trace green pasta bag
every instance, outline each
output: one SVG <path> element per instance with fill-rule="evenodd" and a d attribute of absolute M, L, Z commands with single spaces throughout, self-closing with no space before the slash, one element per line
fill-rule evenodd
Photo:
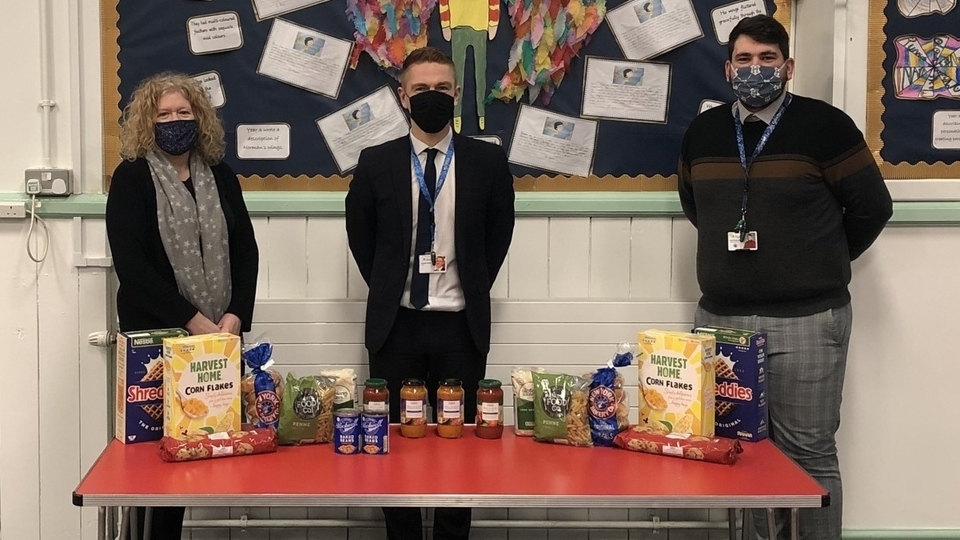
<path fill-rule="evenodd" d="M 300 378 L 290 372 L 286 379 L 284 395 L 282 401 L 282 410 L 277 434 L 279 445 L 291 445 L 323 443 L 332 441 L 333 421 L 332 414 L 334 405 L 335 389 L 335 380 L 329 377 L 317 376 L 308 376 Z"/>
<path fill-rule="evenodd" d="M 580 446 L 593 446 L 587 407 L 588 403 L 589 380 L 580 377 L 564 374 L 533 372 L 534 394 L 534 438 L 539 441 Z"/>

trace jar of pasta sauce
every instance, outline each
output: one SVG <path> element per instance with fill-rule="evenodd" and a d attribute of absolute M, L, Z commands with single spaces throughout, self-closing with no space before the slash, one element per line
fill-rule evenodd
<path fill-rule="evenodd" d="M 427 391 L 424 381 L 420 379 L 404 379 L 400 394 L 400 430 L 401 436 L 411 438 L 421 438 L 425 436 L 426 428 L 425 408 L 427 399 Z"/>
<path fill-rule="evenodd" d="M 490 379 L 479 380 L 477 395 L 476 435 L 481 438 L 490 439 L 501 438 L 503 431 L 503 392 L 500 380 Z"/>
<path fill-rule="evenodd" d="M 362 411 L 365 413 L 389 413 L 389 391 L 387 387 L 387 380 L 379 378 L 369 378 L 364 382 L 363 401 L 363 406 Z"/>
<path fill-rule="evenodd" d="M 438 412 L 438 436 L 446 438 L 461 438 L 464 423 L 463 412 L 464 393 L 461 380 L 452 378 L 441 381 L 437 394 Z"/>

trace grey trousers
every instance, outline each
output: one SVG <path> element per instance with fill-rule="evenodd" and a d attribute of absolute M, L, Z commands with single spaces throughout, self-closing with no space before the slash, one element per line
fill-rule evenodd
<path fill-rule="evenodd" d="M 849 304 L 843 307 L 829 310 L 806 317 L 784 318 L 753 316 L 717 316 L 698 307 L 694 324 L 750 329 L 767 333 L 767 376 L 771 440 L 788 456 L 794 460 L 830 493 L 830 507 L 800 510 L 800 537 L 805 540 L 840 540 L 842 527 L 842 487 L 835 436 L 840 424 L 840 410 L 847 354 L 852 324 L 852 310 Z M 777 539 L 786 539 L 789 534 L 789 513 L 780 510 L 776 518 Z M 764 511 L 754 512 L 754 522 L 759 538 L 765 539 L 767 529 Z"/>

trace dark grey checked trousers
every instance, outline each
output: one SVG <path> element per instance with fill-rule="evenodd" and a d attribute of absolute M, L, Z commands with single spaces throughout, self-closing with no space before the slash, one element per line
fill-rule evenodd
<path fill-rule="evenodd" d="M 852 324 L 852 310 L 850 304 L 805 317 L 781 318 L 754 316 L 717 316 L 698 307 L 694 324 L 748 329 L 767 333 L 767 376 L 771 439 L 785 454 L 793 459 L 830 493 L 830 506 L 824 509 L 800 509 L 800 535 L 803 540 L 840 540 L 842 525 L 842 487 L 835 436 L 840 424 L 840 410 L 847 354 Z M 788 513 L 778 512 L 776 520 L 777 539 L 785 539 L 789 533 Z M 754 522 L 759 538 L 766 539 L 766 519 L 763 511 L 754 512 Z"/>

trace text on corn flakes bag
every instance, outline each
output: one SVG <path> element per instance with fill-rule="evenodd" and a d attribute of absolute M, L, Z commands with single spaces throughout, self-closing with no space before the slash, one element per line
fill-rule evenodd
<path fill-rule="evenodd" d="M 640 423 L 675 433 L 685 433 L 710 437 L 714 435 L 715 379 L 714 365 L 715 341 L 713 337 L 672 331 L 650 330 L 638 334 L 639 352 L 637 359 L 640 388 Z"/>
<path fill-rule="evenodd" d="M 240 370 L 240 340 L 238 336 L 226 333 L 212 334 L 164 339 L 164 436 L 183 440 L 192 435 L 207 435 L 220 432 L 236 431 L 240 429 L 241 415 Z"/>

